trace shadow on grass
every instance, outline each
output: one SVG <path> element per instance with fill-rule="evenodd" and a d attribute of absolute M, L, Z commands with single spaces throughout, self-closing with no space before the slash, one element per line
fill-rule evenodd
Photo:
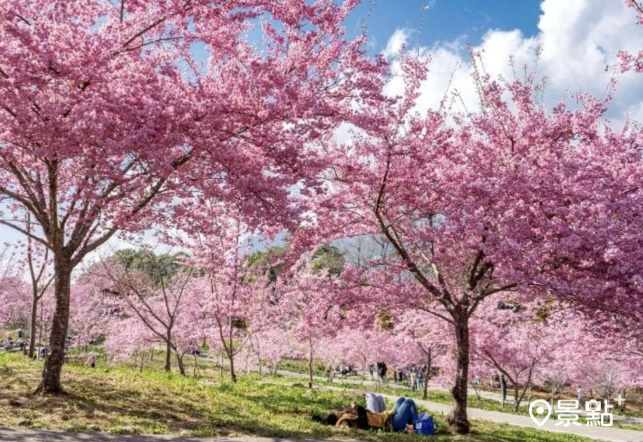
<path fill-rule="evenodd" d="M 34 428 L 63 428 L 84 432 L 109 431 L 121 434 L 134 433 L 186 433 L 201 436 L 218 436 L 232 434 L 247 434 L 272 437 L 309 438 L 331 438 L 335 433 L 329 428 L 314 428 L 316 425 L 302 423 L 302 431 L 297 431 L 298 421 L 309 419 L 311 412 L 337 409 L 333 401 L 313 396 L 308 398 L 298 395 L 294 398 L 276 390 L 271 392 L 245 391 L 243 386 L 229 387 L 222 392 L 216 387 L 210 387 L 182 379 L 172 386 L 172 379 L 155 387 L 155 379 L 147 379 L 143 376 L 131 376 L 131 386 L 117 375 L 111 378 L 109 373 L 104 374 L 105 379 L 100 379 L 97 372 L 78 370 L 74 373 L 74 382 L 67 382 L 67 395 L 41 395 L 29 396 L 29 382 L 21 379 L 27 387 L 0 391 L 0 402 L 11 406 L 5 408 L 5 414 L 15 418 L 12 423 Z M 280 420 L 288 423 L 286 430 L 279 424 Z M 54 440 L 55 433 L 42 440 Z"/>
<path fill-rule="evenodd" d="M 157 436 L 133 435 L 119 435 L 99 433 L 89 435 L 54 431 L 41 431 L 17 429 L 0 429 L 0 434 L 3 442 L 84 442 L 113 442 L 117 441 L 130 442 L 157 442 L 161 441 L 180 442 L 203 442 L 203 438 L 179 436 L 165 436 L 161 438 Z M 241 439 L 234 437 L 216 437 L 217 442 L 239 442 Z M 276 442 L 282 440 L 278 438 L 268 438 L 266 442 L 272 441 Z"/>

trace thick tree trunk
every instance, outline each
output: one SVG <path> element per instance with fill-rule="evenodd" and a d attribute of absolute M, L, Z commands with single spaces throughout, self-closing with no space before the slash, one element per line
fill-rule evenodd
<path fill-rule="evenodd" d="M 32 360 L 35 356 L 35 349 L 36 335 L 37 313 L 38 301 L 35 296 L 32 301 L 31 317 L 29 342 L 28 357 Z"/>
<path fill-rule="evenodd" d="M 52 327 L 49 342 L 48 352 L 43 371 L 41 382 L 36 392 L 52 393 L 56 394 L 63 393 L 60 380 L 62 368 L 64 361 L 70 309 L 70 287 L 72 266 L 68 261 L 56 255 L 55 266 L 55 309 L 52 322 Z"/>
<path fill-rule="evenodd" d="M 468 378 L 469 358 L 470 351 L 469 342 L 468 316 L 465 308 L 463 312 L 457 312 L 453 316 L 455 324 L 456 344 L 457 342 L 456 375 L 455 384 L 451 390 L 452 395 L 454 399 L 454 408 L 448 419 L 450 425 L 453 430 L 460 434 L 468 434 L 470 431 L 470 425 L 467 416 Z"/>

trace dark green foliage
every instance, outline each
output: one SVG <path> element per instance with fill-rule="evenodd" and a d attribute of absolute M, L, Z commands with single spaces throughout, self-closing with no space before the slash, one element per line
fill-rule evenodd
<path fill-rule="evenodd" d="M 152 252 L 141 250 L 126 249 L 116 251 L 112 257 L 121 264 L 130 272 L 141 272 L 149 276 L 154 286 L 158 286 L 169 281 L 180 271 L 186 271 L 189 269 L 179 262 L 181 257 L 185 256 L 185 253 L 167 254 L 161 254 L 157 255 Z"/>
<path fill-rule="evenodd" d="M 271 246 L 265 250 L 253 252 L 246 260 L 246 266 L 254 271 L 250 272 L 251 275 L 249 283 L 251 282 L 261 275 L 267 275 L 270 282 L 273 283 L 277 281 L 279 275 L 281 274 L 283 266 L 281 264 L 277 264 L 276 261 L 286 253 L 289 247 L 287 246 Z"/>
<path fill-rule="evenodd" d="M 312 269 L 315 274 L 317 274 L 322 270 L 328 270 L 329 274 L 333 276 L 339 276 L 343 271 L 345 263 L 345 259 L 341 252 L 335 247 L 330 245 L 324 244 L 317 249 L 314 254 L 312 260 L 313 265 Z"/>

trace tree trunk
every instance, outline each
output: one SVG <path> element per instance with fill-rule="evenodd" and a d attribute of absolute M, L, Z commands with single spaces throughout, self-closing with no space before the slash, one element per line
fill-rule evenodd
<path fill-rule="evenodd" d="M 461 309 L 453 314 L 457 346 L 456 373 L 455 385 L 452 387 L 451 392 L 454 399 L 454 408 L 448 419 L 450 427 L 456 432 L 460 434 L 468 434 L 470 431 L 470 425 L 467 416 L 468 376 L 470 346 L 469 341 L 468 317 L 465 306 L 457 306 Z"/>
<path fill-rule="evenodd" d="M 30 359 L 34 359 L 35 353 L 36 331 L 38 299 L 35 296 L 32 300 L 31 318 L 28 356 Z"/>
<path fill-rule="evenodd" d="M 261 378 L 262 374 L 262 364 L 260 348 L 260 344 L 258 340 L 257 341 L 257 354 L 259 370 L 259 375 Z"/>
<path fill-rule="evenodd" d="M 60 380 L 62 368 L 64 361 L 67 334 L 68 328 L 70 308 L 70 287 L 72 266 L 69 261 L 61 257 L 61 253 L 56 255 L 55 264 L 55 309 L 52 321 L 52 327 L 50 335 L 48 352 L 43 371 L 41 382 L 35 392 L 40 392 L 58 394 L 63 392 Z"/>
<path fill-rule="evenodd" d="M 43 342 L 43 334 L 44 324 L 43 311 L 41 308 L 40 313 L 40 327 L 38 327 L 38 342 L 41 343 Z M 39 355 L 37 355 L 37 358 L 39 358 Z"/>
<path fill-rule="evenodd" d="M 164 371 L 166 372 L 170 372 L 171 370 L 171 346 L 169 338 L 166 342 L 166 353 Z"/>
<path fill-rule="evenodd" d="M 232 382 L 235 383 L 237 382 L 237 377 L 235 372 L 234 359 L 234 354 L 231 350 L 228 354 L 230 369 L 230 374 Z"/>
<path fill-rule="evenodd" d="M 199 372 L 198 368 L 197 359 L 196 353 L 193 354 L 194 358 L 194 364 L 193 375 L 195 378 L 198 372 Z"/>
<path fill-rule="evenodd" d="M 180 374 L 183 376 L 186 376 L 185 368 L 184 366 L 183 359 L 183 355 L 176 351 L 177 364 L 178 364 Z"/>
<path fill-rule="evenodd" d="M 309 342 L 310 346 L 309 347 L 309 379 L 308 388 L 311 389 L 313 388 L 313 356 L 312 339 L 310 339 Z"/>
<path fill-rule="evenodd" d="M 427 354 L 427 360 L 426 367 L 424 375 L 423 398 L 425 400 L 427 399 L 428 395 L 428 383 L 431 371 L 432 361 L 432 350 L 433 349 L 429 348 L 426 354 Z"/>

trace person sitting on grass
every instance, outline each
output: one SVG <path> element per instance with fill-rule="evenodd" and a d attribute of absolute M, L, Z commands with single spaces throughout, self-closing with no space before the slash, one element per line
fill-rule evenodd
<path fill-rule="evenodd" d="M 407 431 L 407 425 L 413 425 L 418 416 L 417 407 L 414 400 L 400 397 L 396 402 L 392 411 L 386 411 L 379 413 L 370 412 L 360 405 L 356 406 L 354 403 L 335 413 L 331 413 L 324 417 L 316 415 L 312 417 L 313 420 L 327 425 L 334 425 L 338 427 L 344 426 L 365 429 L 383 429 L 393 431 Z"/>
<path fill-rule="evenodd" d="M 323 417 L 316 415 L 312 416 L 312 420 L 328 425 L 333 425 L 339 427 L 344 427 L 357 428 L 366 430 L 371 429 L 392 429 L 390 422 L 390 413 L 386 412 L 380 413 L 373 413 L 366 410 L 363 406 L 352 404 L 339 411 L 327 415 Z"/>
<path fill-rule="evenodd" d="M 406 431 L 408 425 L 413 425 L 418 418 L 417 406 L 413 400 L 402 397 L 399 397 L 396 402 L 393 409 L 392 421 L 391 423 L 393 431 Z"/>

